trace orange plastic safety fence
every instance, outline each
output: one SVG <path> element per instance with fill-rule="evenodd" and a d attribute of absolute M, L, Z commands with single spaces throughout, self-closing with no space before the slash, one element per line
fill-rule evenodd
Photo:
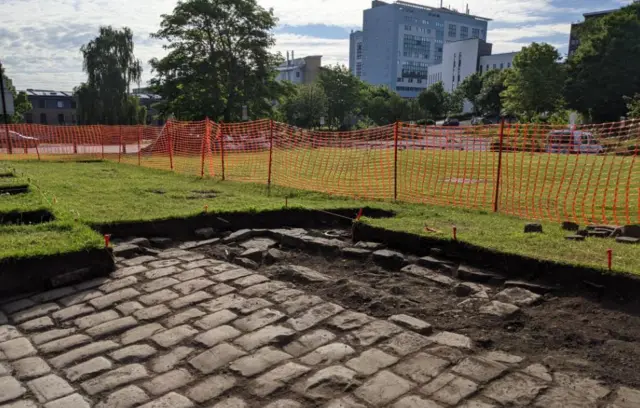
<path fill-rule="evenodd" d="M 52 126 L 28 124 L 0 126 L 0 159 L 11 160 L 36 159 L 102 159 L 202 176 L 311 190 L 355 198 L 385 199 L 453 206 L 499 212 L 529 219 L 560 221 L 570 220 L 585 223 L 628 224 L 640 222 L 640 120 L 572 127 L 535 124 L 515 124 L 453 127 L 419 126 L 404 123 L 350 132 L 327 132 L 301 129 L 269 120 L 242 123 L 220 124 L 211 121 L 183 122 L 171 120 L 162 127 L 136 126 Z"/>

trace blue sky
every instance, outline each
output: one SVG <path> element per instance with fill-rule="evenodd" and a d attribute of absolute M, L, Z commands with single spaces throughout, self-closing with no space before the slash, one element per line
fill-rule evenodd
<path fill-rule="evenodd" d="M 177 0 L 0 0 L 0 59 L 19 89 L 33 88 L 59 90 L 71 90 L 84 80 L 79 46 L 96 36 L 99 25 L 128 26 L 135 32 L 136 54 L 144 63 L 143 81 L 150 79 L 151 75 L 147 60 L 164 54 L 160 43 L 149 38 L 149 33 L 157 31 L 161 14 L 170 13 Z M 571 22 L 581 21 L 583 13 L 616 8 L 631 3 L 629 0 L 444 0 L 444 6 L 464 10 L 467 2 L 472 14 L 494 19 L 489 24 L 488 41 L 494 43 L 494 53 L 516 51 L 533 41 L 547 42 L 557 47 L 562 53 L 566 53 Z M 275 31 L 276 43 L 275 51 L 293 50 L 298 57 L 314 54 L 323 55 L 323 64 L 348 63 L 348 38 L 350 31 L 361 26 L 363 9 L 370 7 L 370 0 L 257 0 L 264 8 L 273 8 L 280 24 Z M 413 0 L 412 2 L 429 6 L 439 6 L 439 0 Z"/>

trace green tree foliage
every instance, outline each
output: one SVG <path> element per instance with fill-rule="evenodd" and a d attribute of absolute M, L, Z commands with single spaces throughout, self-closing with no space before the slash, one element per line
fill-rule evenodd
<path fill-rule="evenodd" d="M 501 95 L 503 100 L 504 108 L 507 113 L 520 115 L 528 119 L 545 112 L 553 112 L 562 106 L 562 94 L 565 77 L 563 65 L 559 63 L 560 55 L 554 47 L 548 44 L 535 42 L 521 50 L 514 58 L 513 67 L 506 76 L 505 84 L 506 88 Z"/>
<path fill-rule="evenodd" d="M 166 117 L 170 114 L 181 120 L 197 120 L 209 117 L 215 120 L 236 121 L 241 119 L 243 105 L 247 105 L 250 117 L 273 116 L 274 102 L 285 92 L 284 85 L 275 81 L 277 65 L 283 60 L 279 54 L 273 54 L 268 51 L 275 43 L 272 31 L 277 24 L 272 10 L 266 10 L 257 4 L 256 0 L 185 0 L 179 2 L 171 14 L 163 15 L 160 29 L 151 36 L 165 41 L 168 55 L 161 59 L 154 59 L 150 61 L 156 76 L 151 82 L 153 89 L 168 101 L 162 112 Z"/>
<path fill-rule="evenodd" d="M 418 101 L 420 106 L 427 114 L 432 119 L 442 118 L 447 112 L 450 104 L 447 98 L 447 94 L 444 89 L 442 82 L 437 82 L 421 92 L 418 97 Z"/>
<path fill-rule="evenodd" d="M 348 68 L 342 65 L 337 65 L 323 68 L 318 78 L 318 82 L 323 89 L 328 99 L 328 103 L 327 124 L 332 127 L 340 127 L 345 123 L 345 119 L 351 115 L 358 114 L 359 107 L 362 106 L 363 85 L 362 81 L 351 73 Z"/>
<path fill-rule="evenodd" d="M 376 124 L 381 126 L 393 123 L 402 120 L 411 120 L 415 113 L 415 108 L 410 101 L 401 97 L 395 92 L 390 90 L 386 87 L 380 86 L 367 86 L 362 96 L 362 109 L 361 114 L 370 118 Z"/>
<path fill-rule="evenodd" d="M 486 115 L 499 116 L 502 111 L 502 102 L 501 95 L 505 88 L 505 81 L 506 77 L 509 73 L 509 70 L 491 70 L 482 75 L 482 86 L 480 91 L 476 98 L 476 109 L 481 113 Z"/>
<path fill-rule="evenodd" d="M 306 85 L 299 85 L 295 87 L 293 95 L 287 98 L 280 107 L 284 117 L 288 123 L 299 127 L 310 128 L 319 126 L 321 116 L 326 118 L 328 107 L 328 99 L 322 87 L 318 83 Z"/>
<path fill-rule="evenodd" d="M 84 124 L 138 124 L 143 116 L 137 98 L 129 95 L 130 84 L 140 82 L 142 73 L 141 63 L 134 55 L 133 32 L 128 28 L 116 29 L 109 27 L 100 27 L 99 36 L 80 48 L 83 55 L 83 68 L 88 76 L 87 81 L 75 89 L 75 93 L 78 103 L 78 122 Z"/>
<path fill-rule="evenodd" d="M 17 91 L 10 78 L 7 77 L 4 72 L 4 67 L 2 71 L 2 76 L 4 80 L 4 83 L 8 91 L 12 94 L 13 98 L 15 111 L 14 114 L 9 116 L 7 122 L 12 123 L 20 123 L 24 122 L 24 115 L 33 108 L 28 99 L 27 95 L 24 91 L 18 92 Z M 0 109 L 0 123 L 5 123 L 5 119 L 3 114 Z"/>
<path fill-rule="evenodd" d="M 635 94 L 634 98 L 626 97 L 625 100 L 628 104 L 626 105 L 628 110 L 627 115 L 630 118 L 640 118 L 640 94 Z"/>
<path fill-rule="evenodd" d="M 464 79 L 457 89 L 463 98 L 471 102 L 473 106 L 473 114 L 479 114 L 477 99 L 480 94 L 482 90 L 483 84 L 483 76 L 478 71 Z"/>
<path fill-rule="evenodd" d="M 623 96 L 631 96 L 640 92 L 640 20 L 640 3 L 636 3 L 601 18 L 590 21 L 580 31 L 580 46 L 568 61 L 568 74 L 565 97 L 569 106 L 598 122 L 615 121 L 626 114 L 628 106 Z"/>

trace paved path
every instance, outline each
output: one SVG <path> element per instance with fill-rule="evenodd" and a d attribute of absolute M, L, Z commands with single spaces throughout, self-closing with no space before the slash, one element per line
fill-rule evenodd
<path fill-rule="evenodd" d="M 4 302 L 0 314 L 0 408 L 44 408 L 117 407 L 179 408 L 198 406 L 221 408 L 263 407 L 292 408 L 313 406 L 337 408 L 381 407 L 406 408 L 530 406 L 544 408 L 598 407 L 627 408 L 640 406 L 640 391 L 619 387 L 612 388 L 570 373 L 550 372 L 543 365 L 507 353 L 477 351 L 471 339 L 454 333 L 432 331 L 430 324 L 402 315 L 382 320 L 348 310 L 299 289 L 227 263 L 205 258 L 201 254 L 180 250 L 168 250 L 157 254 L 123 261 L 109 279 L 100 279 Z"/>

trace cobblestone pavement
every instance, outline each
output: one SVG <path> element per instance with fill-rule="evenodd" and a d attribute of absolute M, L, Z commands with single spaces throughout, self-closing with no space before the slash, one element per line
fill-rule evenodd
<path fill-rule="evenodd" d="M 381 407 L 406 408 L 530 406 L 544 408 L 598 407 L 625 408 L 640 407 L 640 391 L 622 387 L 611 388 L 593 380 L 562 372 L 550 372 L 542 363 L 500 352 L 477 351 L 470 338 L 450 332 L 434 332 L 428 323 L 402 314 L 382 321 L 347 309 L 300 290 L 290 283 L 276 281 L 234 265 L 206 258 L 200 253 L 172 249 L 153 255 L 119 261 L 119 269 L 108 277 L 3 302 L 0 314 L 0 408 L 44 408 L 117 407 L 179 408 L 197 406 L 221 408 L 261 407 L 288 408 L 311 406 L 338 408 Z"/>

